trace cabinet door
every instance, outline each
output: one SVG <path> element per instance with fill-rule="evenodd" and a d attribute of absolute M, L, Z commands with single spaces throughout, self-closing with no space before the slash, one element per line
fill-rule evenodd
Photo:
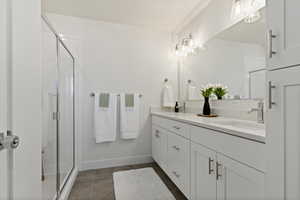
<path fill-rule="evenodd" d="M 161 135 L 158 128 L 154 126 L 152 126 L 152 156 L 153 158 L 157 163 L 159 166 L 161 161 L 160 155 L 161 155 L 160 151 L 162 149 L 160 148 L 161 144 Z"/>
<path fill-rule="evenodd" d="M 191 146 L 191 200 L 216 200 L 216 182 L 215 169 L 216 153 L 200 145 L 192 143 Z"/>
<path fill-rule="evenodd" d="M 166 171 L 167 169 L 167 132 L 155 126 L 153 126 L 152 129 L 152 156 L 153 158 L 162 169 Z"/>
<path fill-rule="evenodd" d="M 300 19 L 300 14 L 299 10 L 300 6 L 300 1 L 294 0 L 267 0 L 267 19 L 268 29 L 271 30 L 276 37 L 274 38 L 270 37 L 270 34 L 268 40 L 269 44 L 268 57 L 268 65 L 269 69 L 298 65 L 300 64 L 300 36 L 300 28 L 298 20 Z M 271 51 L 277 52 L 271 56 Z"/>
<path fill-rule="evenodd" d="M 217 157 L 216 169 L 217 187 L 217 200 L 264 200 L 264 194 L 265 174 L 250 167 L 228 158 L 224 156 L 218 154 Z"/>
<path fill-rule="evenodd" d="M 296 200 L 300 199 L 300 133 L 300 102 L 300 67 L 294 67 L 286 69 L 270 72 L 268 74 L 268 79 L 275 87 L 269 97 L 269 101 L 275 102 L 273 106 L 267 110 L 267 149 L 268 167 L 267 172 L 267 192 L 266 194 L 268 199 L 277 199 Z"/>
<path fill-rule="evenodd" d="M 173 133 L 169 133 L 168 136 L 168 174 L 173 181 L 186 197 L 189 197 L 190 192 L 189 188 L 190 178 L 189 180 L 190 166 L 189 145 L 190 141 L 186 139 Z"/>

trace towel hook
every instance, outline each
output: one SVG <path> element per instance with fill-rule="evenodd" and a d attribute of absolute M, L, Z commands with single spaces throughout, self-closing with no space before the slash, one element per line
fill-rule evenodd
<path fill-rule="evenodd" d="M 192 82 L 192 80 L 188 80 L 188 84 L 191 84 Z"/>
<path fill-rule="evenodd" d="M 169 81 L 168 78 L 165 78 L 164 81 L 165 83 Z"/>

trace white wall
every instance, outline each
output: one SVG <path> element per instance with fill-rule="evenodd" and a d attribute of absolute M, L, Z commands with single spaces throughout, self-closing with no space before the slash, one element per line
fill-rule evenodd
<path fill-rule="evenodd" d="M 177 67 L 175 64 L 175 59 L 170 52 L 171 43 L 169 33 L 151 31 L 127 25 L 114 24 L 80 18 L 71 17 L 49 14 L 49 18 L 56 28 L 64 37 L 66 42 L 71 49 L 78 52 L 77 57 L 82 68 L 81 115 L 81 123 L 80 127 L 81 135 L 81 168 L 86 169 L 104 167 L 150 161 L 151 151 L 151 125 L 149 115 L 150 105 L 160 106 L 160 100 L 161 90 L 164 78 L 168 78 L 174 85 L 174 89 L 177 85 Z M 125 92 L 136 92 L 142 94 L 142 111 L 140 136 L 135 140 L 129 141 L 125 141 L 118 138 L 116 142 L 103 144 L 95 144 L 93 132 L 93 99 L 88 95 L 92 92 L 100 92 L 105 91 L 118 93 Z"/>
<path fill-rule="evenodd" d="M 195 56 L 188 56 L 183 64 L 184 72 L 184 83 L 186 84 L 188 80 L 193 80 L 194 85 L 198 87 L 200 97 L 200 87 L 209 83 L 215 84 L 216 83 L 220 83 L 228 86 L 230 96 L 239 95 L 244 97 L 248 97 L 248 72 L 251 70 L 258 69 L 265 66 L 263 64 L 264 52 L 263 47 L 253 44 L 242 43 L 222 40 L 220 39 L 213 39 L 207 44 L 207 48 Z"/>

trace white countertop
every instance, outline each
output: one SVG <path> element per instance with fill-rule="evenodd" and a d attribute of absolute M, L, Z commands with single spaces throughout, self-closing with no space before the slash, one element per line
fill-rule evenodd
<path fill-rule="evenodd" d="M 259 142 L 264 143 L 266 138 L 266 133 L 264 124 L 259 124 L 255 122 L 251 121 L 241 120 L 222 117 L 211 118 L 199 117 L 195 114 L 189 113 L 179 113 L 159 111 L 152 111 L 151 114 L 153 115 L 162 117 L 182 122 L 197 126 L 211 129 L 232 135 Z M 225 122 L 231 121 L 235 123 L 232 124 L 225 124 L 227 123 L 222 124 L 223 120 Z M 238 124 L 245 124 L 248 126 L 243 127 Z"/>

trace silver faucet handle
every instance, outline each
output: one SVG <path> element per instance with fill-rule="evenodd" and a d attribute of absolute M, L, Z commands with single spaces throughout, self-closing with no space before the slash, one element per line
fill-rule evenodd
<path fill-rule="evenodd" d="M 259 101 L 258 103 L 258 107 L 259 109 L 263 109 L 264 107 L 264 102 L 263 101 Z"/>

